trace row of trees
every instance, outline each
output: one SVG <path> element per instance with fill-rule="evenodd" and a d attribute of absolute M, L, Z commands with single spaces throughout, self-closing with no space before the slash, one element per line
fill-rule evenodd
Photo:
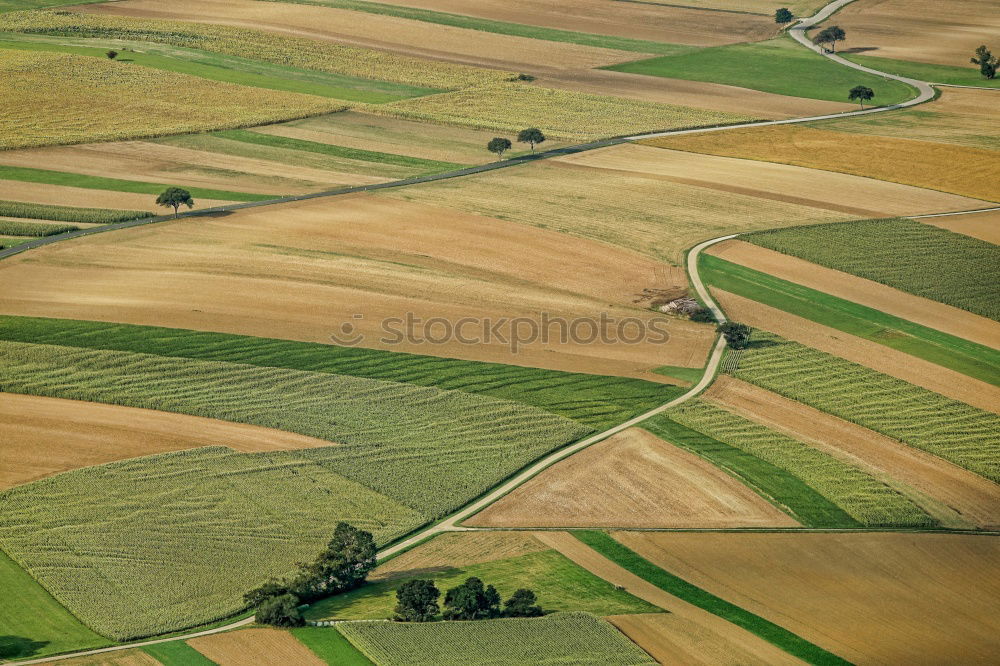
<path fill-rule="evenodd" d="M 532 152 L 534 152 L 535 146 L 546 141 L 545 135 L 537 128 L 529 128 L 520 131 L 517 136 L 517 141 L 521 143 L 526 143 L 530 144 Z M 489 151 L 498 155 L 498 159 L 502 159 L 503 153 L 512 148 L 512 143 L 509 139 L 501 137 L 495 137 L 488 142 L 487 147 Z"/>
<path fill-rule="evenodd" d="M 442 594 L 431 579 L 416 579 L 405 582 L 398 588 L 394 619 L 401 622 L 426 622 L 435 619 L 440 612 L 444 620 L 475 620 L 502 617 L 538 617 L 545 613 L 538 604 L 535 593 L 528 589 L 519 589 L 501 605 L 501 597 L 493 585 L 485 585 L 478 577 L 470 577 L 464 583 L 448 590 L 444 598 L 444 609 L 442 613 L 438 601 Z"/>

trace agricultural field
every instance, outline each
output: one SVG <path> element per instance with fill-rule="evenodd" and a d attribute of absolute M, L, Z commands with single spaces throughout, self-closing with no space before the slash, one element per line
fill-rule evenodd
<path fill-rule="evenodd" d="M 554 664 L 567 663 L 617 666 L 650 665 L 657 663 L 642 650 L 601 619 L 585 613 L 560 613 L 542 618 L 516 618 L 479 621 L 417 624 L 385 622 L 355 622 L 338 625 L 338 630 L 376 663 L 386 666 L 408 666 L 415 663 L 429 663 L 458 666 L 468 664 L 505 664 L 515 663 Z"/>
<path fill-rule="evenodd" d="M 955 217 L 939 218 L 927 218 L 920 221 L 936 227 L 973 237 L 1000 246 L 1000 211 L 993 212 L 977 213 Z"/>
<path fill-rule="evenodd" d="M 255 628 L 251 629 L 217 634 L 190 639 L 187 644 L 216 664 L 223 666 L 238 666 L 242 664 L 253 663 L 265 666 L 281 666 L 287 664 L 300 664 L 304 666 L 322 666 L 326 663 L 313 653 L 290 632 L 273 628 Z"/>
<path fill-rule="evenodd" d="M 612 536 L 653 563 L 703 589 L 775 623 L 854 663 L 942 663 L 964 654 L 970 660 L 990 660 L 1000 647 L 990 609 L 997 592 L 998 543 L 991 536 L 934 534 L 678 534 L 616 531 Z"/>

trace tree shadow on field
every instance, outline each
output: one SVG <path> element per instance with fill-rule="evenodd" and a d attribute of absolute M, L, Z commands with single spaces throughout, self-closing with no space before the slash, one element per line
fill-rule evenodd
<path fill-rule="evenodd" d="M 746 345 L 745 349 L 759 349 L 776 346 L 779 346 L 781 343 L 771 340 L 755 340 L 751 339 Z"/>
<path fill-rule="evenodd" d="M 9 635 L 0 635 L 0 659 L 29 657 L 36 654 L 44 647 L 50 643 L 47 641 L 37 641 L 24 637 Z"/>
<path fill-rule="evenodd" d="M 838 53 L 843 54 L 858 54 L 873 51 L 879 50 L 879 47 L 871 47 L 857 46 L 859 47 L 843 48 L 838 50 Z"/>

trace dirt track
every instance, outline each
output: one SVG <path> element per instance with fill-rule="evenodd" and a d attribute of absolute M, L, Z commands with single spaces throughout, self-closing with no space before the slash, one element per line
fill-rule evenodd
<path fill-rule="evenodd" d="M 909 497 L 923 509 L 949 527 L 992 529 L 1000 528 L 1000 486 L 948 462 L 865 428 L 729 376 L 720 376 L 704 396 L 747 418 L 789 435 L 866 470 Z"/>
<path fill-rule="evenodd" d="M 204 446 L 225 446 L 244 452 L 283 450 L 329 446 L 330 442 L 283 431 L 225 421 L 150 410 L 53 398 L 0 393 L 0 490 L 70 470 L 123 459 Z"/>
<path fill-rule="evenodd" d="M 664 441 L 645 430 L 632 428 L 594 445 L 545 471 L 465 523 L 470 527 L 722 527 L 799 526 L 796 521 L 770 504 L 734 478 L 697 456 Z"/>

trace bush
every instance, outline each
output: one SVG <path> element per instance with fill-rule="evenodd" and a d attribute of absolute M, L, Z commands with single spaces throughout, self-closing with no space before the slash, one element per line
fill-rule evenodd
<path fill-rule="evenodd" d="M 717 327 L 717 331 L 723 334 L 729 346 L 734 349 L 742 349 L 746 348 L 750 338 L 751 329 L 747 325 L 734 322 L 727 322 Z"/>
<path fill-rule="evenodd" d="M 537 617 L 541 616 L 545 613 L 540 606 L 536 604 L 537 598 L 534 592 L 528 589 L 522 589 L 517 590 L 505 603 L 505 607 L 503 613 L 504 617 Z"/>
<path fill-rule="evenodd" d="M 434 584 L 433 580 L 415 579 L 403 583 L 396 591 L 397 603 L 394 617 L 395 621 L 412 622 L 425 622 L 430 621 L 439 613 L 439 606 L 437 601 L 440 596 L 440 592 Z"/>
<path fill-rule="evenodd" d="M 716 320 L 714 315 L 710 309 L 701 307 L 692 312 L 689 317 L 691 321 L 702 323 L 714 323 Z"/>
<path fill-rule="evenodd" d="M 257 622 L 274 626 L 289 627 L 303 626 L 305 622 L 298 608 L 298 599 L 291 594 L 284 594 L 279 596 L 270 598 L 262 602 L 257 611 L 255 618 Z"/>

